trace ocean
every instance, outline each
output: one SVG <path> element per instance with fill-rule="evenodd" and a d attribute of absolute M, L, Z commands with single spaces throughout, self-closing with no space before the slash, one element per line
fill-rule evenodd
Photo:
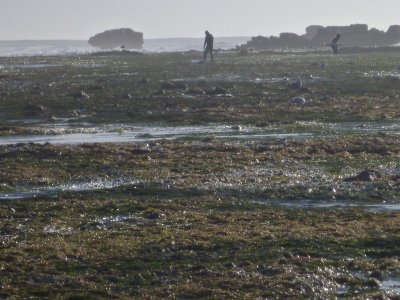
<path fill-rule="evenodd" d="M 83 40 L 17 40 L 15 41 L 0 41 L 0 57 L 21 56 L 35 56 L 40 55 L 44 56 L 59 55 L 72 55 L 87 54 L 97 52 L 102 50 L 90 46 L 87 41 Z M 177 52 L 193 50 L 202 51 L 204 39 L 202 38 L 167 38 L 163 39 L 145 39 L 142 52 Z M 251 37 L 215 37 L 214 48 L 226 50 L 234 48 L 238 45 L 245 44 Z"/>

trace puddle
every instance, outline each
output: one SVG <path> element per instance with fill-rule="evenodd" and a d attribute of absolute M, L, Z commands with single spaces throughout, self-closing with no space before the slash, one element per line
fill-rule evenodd
<path fill-rule="evenodd" d="M 118 178 L 120 179 L 108 180 L 95 180 L 87 182 L 79 182 L 47 187 L 43 188 L 36 188 L 29 190 L 13 192 L 6 192 L 0 193 L 0 200 L 17 200 L 35 198 L 42 197 L 46 197 L 57 198 L 59 192 L 63 192 L 68 191 L 75 192 L 90 191 L 106 189 L 111 189 L 123 186 L 138 184 L 140 181 L 129 178 Z"/>
<path fill-rule="evenodd" d="M 230 135 L 226 135 L 218 136 L 218 138 L 229 139 L 281 139 L 292 138 L 303 139 L 312 137 L 314 135 L 311 133 L 270 133 L 268 134 L 252 134 Z"/>
<path fill-rule="evenodd" d="M 4 70 L 5 69 L 37 69 L 53 67 L 61 67 L 65 65 L 61 64 L 49 63 L 44 63 L 42 64 L 21 64 L 3 65 Z"/>
<path fill-rule="evenodd" d="M 36 143 L 43 144 L 47 143 L 58 144 L 70 144 L 116 142 L 120 143 L 127 142 L 140 142 L 164 139 L 174 139 L 191 137 L 196 138 L 203 138 L 211 135 L 216 138 L 225 139 L 271 139 L 294 138 L 303 138 L 312 136 L 312 133 L 262 133 L 266 131 L 251 127 L 246 127 L 239 130 L 235 127 L 222 125 L 214 126 L 182 127 L 160 127 L 138 126 L 123 125 L 119 126 L 114 125 L 104 126 L 84 126 L 60 124 L 44 124 L 36 130 L 48 132 L 50 134 L 40 135 L 16 136 L 4 136 L 0 137 L 0 145 L 11 145 L 19 143 Z"/>
<path fill-rule="evenodd" d="M 68 119 L 45 123 L 35 119 L 27 119 L 23 120 L 9 120 L 8 123 L 15 124 L 31 125 L 32 131 L 43 133 L 39 135 L 13 136 L 0 136 L 0 145 L 10 145 L 20 143 L 35 143 L 70 144 L 116 142 L 140 142 L 164 139 L 193 138 L 203 138 L 211 135 L 218 139 L 254 140 L 271 139 L 297 139 L 316 138 L 330 136 L 334 136 L 340 134 L 387 134 L 400 135 L 400 124 L 393 122 L 370 122 L 358 123 L 354 122 L 338 123 L 328 123 L 302 122 L 280 127 L 273 126 L 261 128 L 250 126 L 244 126 L 238 125 L 234 126 L 228 125 L 184 126 L 178 127 L 152 126 L 125 124 L 113 124 L 95 125 L 87 123 L 70 123 Z"/>
<path fill-rule="evenodd" d="M 326 130 L 345 132 L 351 133 L 355 132 L 356 133 L 377 133 L 396 134 L 400 134 L 400 124 L 397 122 L 345 122 L 343 123 L 334 123 L 325 125 Z"/>
<path fill-rule="evenodd" d="M 381 212 L 388 211 L 400 211 L 400 204 L 390 204 L 382 203 L 366 204 L 357 202 L 353 202 L 335 201 L 329 202 L 309 200 L 298 200 L 294 201 L 259 201 L 256 203 L 267 204 L 274 206 L 286 208 L 291 209 L 304 209 L 308 210 L 329 209 L 351 209 L 358 208 L 363 209 L 367 211 Z"/>
<path fill-rule="evenodd" d="M 400 293 L 400 279 L 391 278 L 386 280 L 385 280 L 381 282 L 381 289 L 387 291 L 391 291 L 393 292 Z"/>
<path fill-rule="evenodd" d="M 0 193 L 0 200 L 14 200 L 27 199 L 41 197 L 50 197 L 53 196 L 48 193 L 49 192 L 36 191 L 29 191 L 25 192 L 14 192 Z M 53 195 L 54 198 L 56 196 L 54 195 Z"/>

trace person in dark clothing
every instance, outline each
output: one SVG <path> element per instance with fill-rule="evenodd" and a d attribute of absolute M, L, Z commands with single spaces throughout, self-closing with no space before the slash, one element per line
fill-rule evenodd
<path fill-rule="evenodd" d="M 334 38 L 331 43 L 331 47 L 333 52 L 333 54 L 337 54 L 338 53 L 338 49 L 339 47 L 338 42 L 341 36 L 339 32 Z"/>
<path fill-rule="evenodd" d="M 212 34 L 211 34 L 207 31 L 205 31 L 206 37 L 205 35 L 204 48 L 204 54 L 203 61 L 205 62 L 208 54 L 209 52 L 210 56 L 212 62 L 214 61 L 213 52 L 213 46 L 214 38 Z"/>

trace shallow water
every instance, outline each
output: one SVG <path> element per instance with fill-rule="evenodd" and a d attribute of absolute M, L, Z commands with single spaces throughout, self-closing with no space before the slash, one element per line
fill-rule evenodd
<path fill-rule="evenodd" d="M 97 180 L 93 180 L 85 182 L 72 182 L 64 184 L 38 188 L 40 187 L 11 192 L 4 192 L 0 193 L 0 200 L 17 200 L 34 198 L 43 197 L 48 197 L 57 198 L 58 192 L 67 191 L 75 192 L 90 191 L 108 189 L 137 184 L 140 181 L 130 178 L 116 178 L 118 179 Z"/>
<path fill-rule="evenodd" d="M 67 126 L 64 124 L 44 124 L 36 129 L 49 133 L 45 135 L 11 136 L 4 136 L 0 137 L 0 145 L 10 145 L 20 143 L 37 143 L 42 144 L 46 143 L 59 144 L 70 144 L 116 142 L 120 143 L 125 142 L 139 142 L 164 139 L 175 139 L 189 137 L 195 137 L 200 138 L 210 136 L 223 139 L 271 139 L 294 138 L 302 138 L 313 135 L 310 133 L 259 133 L 263 131 L 252 127 L 241 128 L 240 130 L 234 127 L 222 125 L 210 126 L 184 127 L 166 127 L 136 126 L 124 125 L 118 126 L 114 125 L 108 126 Z"/>
<path fill-rule="evenodd" d="M 398 293 L 400 293 L 400 279 L 396 278 L 390 278 L 381 282 L 381 289 L 385 290 L 386 291 L 392 291 Z"/>
<path fill-rule="evenodd" d="M 329 130 L 334 131 L 347 132 L 352 133 L 350 132 L 363 133 L 375 133 L 396 134 L 400 134 L 400 124 L 397 122 L 344 122 L 342 123 L 335 123 L 327 124 L 326 127 Z"/>
<path fill-rule="evenodd" d="M 323 201 L 303 200 L 296 200 L 292 201 L 278 201 L 258 202 L 275 206 L 292 209 L 347 209 L 352 209 L 357 208 L 369 211 L 381 212 L 384 211 L 400 211 L 400 204 L 374 203 L 363 203 L 355 202 L 335 201 L 327 202 Z"/>
<path fill-rule="evenodd" d="M 295 139 L 315 138 L 333 136 L 340 134 L 383 134 L 400 135 L 400 124 L 392 122 L 366 122 L 324 123 L 300 122 L 289 127 L 282 126 L 278 128 L 274 126 L 261 128 L 250 126 L 234 126 L 219 124 L 215 125 L 195 126 L 179 126 L 175 127 L 159 126 L 149 126 L 129 124 L 116 124 L 94 125 L 86 123 L 69 123 L 69 120 L 61 120 L 52 123 L 31 119 L 25 120 L 10 120 L 7 122 L 11 124 L 34 125 L 31 129 L 46 133 L 41 135 L 13 136 L 0 136 L 0 145 L 9 145 L 19 143 L 34 143 L 73 144 L 90 143 L 113 142 L 139 142 L 164 139 L 175 139 L 189 137 L 200 138 L 210 136 L 221 139 L 251 140 L 286 139 L 286 138 Z"/>
<path fill-rule="evenodd" d="M 62 64 L 56 64 L 45 63 L 41 64 L 18 64 L 6 65 L 2 65 L 2 68 L 7 69 L 37 69 L 53 67 L 61 67 L 64 65 Z"/>

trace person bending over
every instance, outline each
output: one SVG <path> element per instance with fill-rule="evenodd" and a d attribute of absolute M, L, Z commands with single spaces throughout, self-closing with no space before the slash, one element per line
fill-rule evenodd
<path fill-rule="evenodd" d="M 212 34 L 211 34 L 207 31 L 205 31 L 206 37 L 205 35 L 204 48 L 204 52 L 203 61 L 205 62 L 207 58 L 208 52 L 210 55 L 210 57 L 212 62 L 214 61 L 213 52 L 213 46 L 214 38 Z"/>

